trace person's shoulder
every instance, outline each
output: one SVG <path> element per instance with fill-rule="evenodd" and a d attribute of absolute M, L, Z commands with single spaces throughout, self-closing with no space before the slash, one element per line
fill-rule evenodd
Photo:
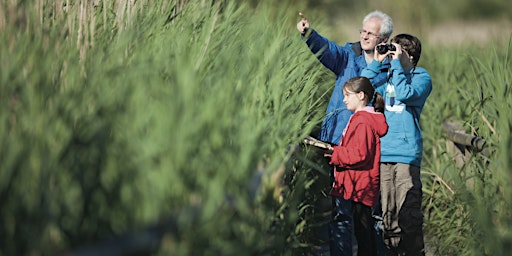
<path fill-rule="evenodd" d="M 421 67 L 415 67 L 414 69 L 414 73 L 424 73 L 428 74 L 428 72 L 425 68 Z"/>
<path fill-rule="evenodd" d="M 359 111 L 356 111 L 353 115 L 351 119 L 351 122 L 355 124 L 368 124 L 375 114 L 380 114 L 382 113 L 375 112 L 371 112 L 363 110 Z"/>
<path fill-rule="evenodd" d="M 355 55 L 358 56 L 362 55 L 362 50 L 361 43 L 359 42 L 349 42 L 345 45 L 348 47 L 350 47 Z"/>
<path fill-rule="evenodd" d="M 431 77 L 428 71 L 424 68 L 420 67 L 417 67 L 412 71 L 414 76 L 422 80 L 431 80 Z"/>
<path fill-rule="evenodd" d="M 357 111 L 350 117 L 349 122 L 352 126 L 354 126 L 360 123 L 364 120 L 364 118 L 361 113 L 358 113 L 362 111 Z"/>
<path fill-rule="evenodd" d="M 359 131 L 363 126 L 367 130 L 372 130 L 381 136 L 387 133 L 388 125 L 386 119 L 383 113 L 372 111 L 374 112 L 364 111 L 358 111 L 354 114 L 353 118 L 353 124 L 359 128 Z"/>
<path fill-rule="evenodd" d="M 375 111 L 361 111 L 363 116 L 362 117 L 366 120 L 372 120 L 371 122 L 377 121 L 378 122 L 384 121 L 385 123 L 385 117 L 384 113 L 379 112 Z"/>

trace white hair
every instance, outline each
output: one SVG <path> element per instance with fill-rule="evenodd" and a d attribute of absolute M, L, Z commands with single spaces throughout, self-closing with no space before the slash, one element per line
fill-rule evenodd
<path fill-rule="evenodd" d="M 381 37 L 389 38 L 393 32 L 393 22 L 390 16 L 380 11 L 376 10 L 376 11 L 371 12 L 365 16 L 363 20 L 363 24 L 370 19 L 375 18 L 379 19 L 381 23 L 380 25 L 380 29 L 379 33 Z"/>

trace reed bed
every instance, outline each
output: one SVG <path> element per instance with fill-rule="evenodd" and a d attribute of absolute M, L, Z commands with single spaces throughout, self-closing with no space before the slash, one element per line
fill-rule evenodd
<path fill-rule="evenodd" d="M 273 210 L 277 204 L 266 201 L 266 183 L 275 183 L 269 178 L 290 156 L 295 145 L 312 130 L 319 119 L 318 105 L 320 72 L 309 69 L 315 58 L 301 58 L 299 53 L 307 51 L 298 37 L 285 27 L 269 30 L 265 19 L 288 16 L 265 7 L 250 13 L 245 6 L 222 1 L 127 1 L 40 1 L 33 3 L 10 1 L 2 3 L 1 42 L 8 46 L 1 49 L 0 95 L 4 110 L 0 115 L 3 122 L 2 131 L 0 202 L 2 210 L 0 230 L 2 254 L 33 255 L 72 252 L 132 232 L 144 232 L 153 227 L 159 227 L 156 242 L 162 246 L 145 248 L 155 253 L 184 255 L 233 254 L 243 251 L 253 254 L 288 247 L 283 239 L 273 239 L 288 236 L 269 231 L 278 215 Z"/>
<path fill-rule="evenodd" d="M 498 43 L 486 46 L 469 46 L 457 49 L 450 48 L 440 51 L 431 52 L 436 55 L 425 60 L 434 77 L 435 89 L 427 104 L 423 121 L 427 149 L 425 153 L 426 158 L 424 178 L 427 184 L 424 188 L 424 200 L 426 219 L 426 227 L 431 241 L 437 245 L 438 255 L 506 255 L 512 243 L 510 230 L 511 212 L 510 198 L 511 194 L 510 151 L 510 135 L 511 119 L 508 113 L 512 99 L 510 89 L 512 77 L 510 72 L 512 47 L 510 42 L 506 44 Z M 466 133 L 484 138 L 488 147 L 483 151 L 472 150 L 468 147 L 463 149 L 466 161 L 458 165 L 441 129 L 441 123 L 447 120 L 459 120 Z"/>

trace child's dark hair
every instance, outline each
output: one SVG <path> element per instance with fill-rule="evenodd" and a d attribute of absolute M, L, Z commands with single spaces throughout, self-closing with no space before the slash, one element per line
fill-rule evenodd
<path fill-rule="evenodd" d="M 385 102 L 381 94 L 376 92 L 368 78 L 362 76 L 358 76 L 350 79 L 344 84 L 343 90 L 345 90 L 356 93 L 362 92 L 365 94 L 366 104 L 371 103 L 374 108 L 376 112 L 384 113 L 384 106 Z"/>
<path fill-rule="evenodd" d="M 402 46 L 402 48 L 412 57 L 412 61 L 415 68 L 416 67 L 421 55 L 421 49 L 422 49 L 420 40 L 416 37 L 408 34 L 401 34 L 394 36 L 391 40 L 392 43 L 396 43 Z"/>

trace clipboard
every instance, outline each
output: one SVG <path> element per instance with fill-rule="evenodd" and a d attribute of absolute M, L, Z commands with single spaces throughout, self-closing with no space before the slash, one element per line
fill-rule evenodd
<path fill-rule="evenodd" d="M 325 150 L 332 151 L 332 145 L 328 143 L 321 141 L 313 137 L 309 136 L 307 136 L 307 137 L 303 139 L 303 143 L 305 144 L 314 146 L 320 149 Z"/>

